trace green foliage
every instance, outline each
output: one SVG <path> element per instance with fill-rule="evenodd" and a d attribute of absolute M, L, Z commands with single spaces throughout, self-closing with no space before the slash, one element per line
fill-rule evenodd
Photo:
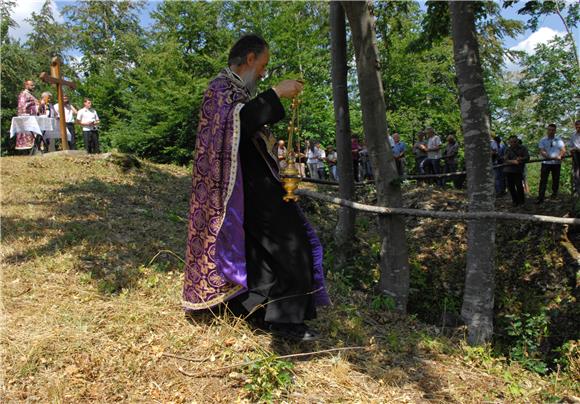
<path fill-rule="evenodd" d="M 31 17 L 25 20 L 30 23 L 33 29 L 28 36 L 26 44 L 28 48 L 38 61 L 49 61 L 45 64 L 48 64 L 53 56 L 57 56 L 64 61 L 65 51 L 69 47 L 68 42 L 72 40 L 63 24 L 56 23 L 52 8 L 54 3 L 47 0 L 44 3 L 39 13 L 32 12 Z"/>
<path fill-rule="evenodd" d="M 121 113 L 128 118 L 111 123 L 110 132 L 111 145 L 123 152 L 132 152 L 158 162 L 176 162 L 186 165 L 191 159 L 191 152 L 194 146 L 194 137 L 201 97 L 207 83 L 205 79 L 195 79 L 186 72 L 185 65 L 179 53 L 179 48 L 175 42 L 169 42 L 155 47 L 141 57 L 139 65 L 128 74 L 128 84 L 132 91 L 122 94 L 122 103 L 128 107 Z"/>
<path fill-rule="evenodd" d="M 550 122 L 568 125 L 574 122 L 580 112 L 580 100 L 577 95 L 577 90 L 580 86 L 580 72 L 573 53 L 568 43 L 562 38 L 557 37 L 545 44 L 538 44 L 535 54 L 523 56 L 522 63 L 524 68 L 523 77 L 519 84 L 522 96 L 529 97 L 533 100 L 533 111 L 535 120 L 540 123 L 541 127 L 545 127 Z"/>
<path fill-rule="evenodd" d="M 128 69 L 135 60 L 143 45 L 142 35 L 143 31 L 139 24 L 138 12 L 144 5 L 145 1 L 135 1 L 123 0 L 112 2 L 106 2 L 90 0 L 63 7 L 62 12 L 69 22 L 67 26 L 78 49 L 83 55 L 81 61 L 76 67 L 86 74 L 99 74 L 104 69 L 112 69 L 109 73 L 119 74 Z"/>
<path fill-rule="evenodd" d="M 580 19 L 580 4 L 576 2 L 568 2 L 561 0 L 541 1 L 534 0 L 530 1 L 526 1 L 522 7 L 518 10 L 518 14 L 523 15 L 529 15 L 527 26 L 534 31 L 537 29 L 543 18 L 547 15 L 559 12 L 563 12 L 568 5 L 565 20 L 569 27 L 576 27 Z M 511 0 L 507 1 L 504 1 L 504 7 L 508 7 L 518 3 L 518 1 Z"/>
<path fill-rule="evenodd" d="M 382 73 L 387 109 L 387 121 L 392 131 L 397 131 L 408 145 L 412 144 L 416 133 L 427 126 L 433 126 L 440 134 L 457 134 L 460 127 L 460 117 L 457 102 L 458 93 L 455 83 L 455 75 L 451 40 L 447 38 L 432 44 L 429 48 L 416 52 L 408 52 L 408 48 L 421 36 L 420 18 L 421 14 L 417 5 L 411 4 L 404 8 L 389 6 L 389 3 L 379 3 L 376 8 L 378 45 L 381 58 Z"/>
<path fill-rule="evenodd" d="M 510 359 L 518 362 L 527 369 L 542 374 L 547 372 L 547 364 L 539 358 L 541 357 L 540 347 L 543 341 L 548 335 L 548 318 L 545 312 L 543 311 L 535 315 L 528 313 L 523 313 L 520 315 L 505 315 L 509 322 L 506 331 L 514 340 L 510 353 Z"/>
<path fill-rule="evenodd" d="M 284 360 L 277 359 L 276 356 L 270 356 L 261 361 L 252 364 L 245 368 L 244 372 L 247 378 L 244 388 L 248 392 L 249 398 L 252 402 L 271 402 L 279 398 L 290 389 L 293 379 L 292 367 L 294 367 L 292 363 Z"/>
<path fill-rule="evenodd" d="M 578 371 L 580 371 L 580 341 L 574 340 L 569 340 L 559 347 L 554 350 L 558 355 L 554 362 L 562 369 L 570 371 L 572 373 L 578 374 Z"/>
<path fill-rule="evenodd" d="M 391 311 L 396 308 L 396 303 L 394 299 L 390 296 L 384 295 L 378 295 L 373 298 L 371 304 L 371 308 L 376 311 L 385 311 L 383 310 Z"/>

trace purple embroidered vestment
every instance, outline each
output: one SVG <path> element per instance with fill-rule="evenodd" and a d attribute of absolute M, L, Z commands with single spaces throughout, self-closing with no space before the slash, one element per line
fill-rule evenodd
<path fill-rule="evenodd" d="M 27 115 L 37 115 L 38 111 L 37 103 L 38 103 L 37 99 L 26 89 L 19 94 L 18 99 L 18 116 Z M 16 134 L 16 141 L 15 150 L 24 150 L 32 148 L 34 144 L 35 135 L 31 132 L 21 132 Z"/>
<path fill-rule="evenodd" d="M 190 203 L 183 298 L 183 307 L 188 310 L 205 309 L 223 302 L 247 290 L 247 280 L 244 225 L 244 187 L 239 155 L 239 148 L 241 133 L 240 112 L 246 102 L 250 100 L 249 94 L 240 81 L 226 68 L 211 82 L 203 97 L 197 136 L 192 181 L 192 191 Z M 305 222 L 306 228 L 311 230 L 310 235 L 314 261 L 313 276 L 317 290 L 314 297 L 317 303 L 328 304 L 328 297 L 324 288 L 322 270 L 322 250 L 320 243 L 311 227 Z"/>

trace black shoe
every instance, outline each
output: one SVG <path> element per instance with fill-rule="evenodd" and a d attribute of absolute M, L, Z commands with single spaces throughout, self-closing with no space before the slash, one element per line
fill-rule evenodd
<path fill-rule="evenodd" d="M 535 202 L 535 204 L 541 204 L 545 201 L 542 199 L 537 199 Z"/>
<path fill-rule="evenodd" d="M 269 323 L 269 330 L 273 335 L 278 337 L 295 341 L 313 341 L 317 340 L 321 338 L 320 334 L 303 323 L 302 324 L 282 323 Z"/>
<path fill-rule="evenodd" d="M 557 199 L 558 197 L 558 195 L 556 194 L 552 194 L 551 197 L 551 199 Z"/>

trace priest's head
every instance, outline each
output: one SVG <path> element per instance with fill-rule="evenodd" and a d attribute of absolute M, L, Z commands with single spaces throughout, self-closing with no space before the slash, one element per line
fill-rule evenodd
<path fill-rule="evenodd" d="M 251 94 L 255 94 L 258 80 L 264 77 L 266 72 L 266 67 L 269 61 L 269 50 L 267 42 L 259 36 L 254 34 L 249 34 L 241 37 L 234 45 L 231 49 L 229 54 L 228 61 L 229 67 L 240 77 Z"/>

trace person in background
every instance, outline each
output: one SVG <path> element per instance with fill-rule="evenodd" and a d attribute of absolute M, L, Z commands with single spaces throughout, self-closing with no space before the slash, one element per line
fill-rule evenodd
<path fill-rule="evenodd" d="M 309 140 L 305 140 L 305 144 L 303 152 L 304 157 L 303 157 L 302 161 L 304 162 L 305 168 L 305 177 L 312 178 L 312 174 L 310 172 L 310 168 L 308 165 L 308 153 L 311 148 L 311 143 Z"/>
<path fill-rule="evenodd" d="M 310 175 L 310 178 L 315 179 L 320 179 L 318 176 L 318 171 L 319 155 L 317 152 L 316 144 L 314 141 L 310 141 L 308 147 L 306 154 L 308 170 Z"/>
<path fill-rule="evenodd" d="M 424 162 L 427 157 L 427 143 L 425 140 L 425 133 L 421 130 L 417 135 L 418 139 L 413 146 L 413 153 L 415 157 L 415 162 L 416 174 L 420 175 L 424 174 L 424 170 L 423 165 Z"/>
<path fill-rule="evenodd" d="M 325 167 L 326 153 L 324 148 L 321 144 L 320 142 L 316 142 L 316 152 L 318 160 L 317 166 L 318 178 L 322 180 L 326 179 Z"/>
<path fill-rule="evenodd" d="M 566 148 L 564 142 L 560 138 L 555 136 L 557 127 L 552 123 L 547 126 L 547 136 L 541 139 L 538 146 L 539 147 L 541 156 L 545 159 L 541 165 L 539 192 L 538 198 L 536 202 L 538 204 L 543 203 L 547 186 L 548 177 L 551 173 L 552 177 L 552 198 L 556 198 L 558 194 L 561 168 L 561 161 L 566 153 Z"/>
<path fill-rule="evenodd" d="M 286 158 L 287 150 L 284 140 L 280 139 L 277 144 L 276 150 L 276 154 L 278 159 L 278 162 L 280 169 L 285 169 L 287 166 Z"/>
<path fill-rule="evenodd" d="M 524 165 L 522 176 L 523 188 L 525 194 L 529 194 L 530 193 L 529 186 L 527 180 L 527 165 Z M 523 137 L 522 135 L 518 135 L 517 137 L 519 145 L 523 145 Z"/>
<path fill-rule="evenodd" d="M 75 122 L 75 118 L 79 111 L 70 103 L 67 95 L 63 95 L 63 108 L 64 110 L 66 127 L 71 135 L 71 139 L 69 143 L 69 150 L 76 150 L 76 139 Z M 56 117 L 59 118 L 59 105 L 57 102 L 54 107 Z"/>
<path fill-rule="evenodd" d="M 78 111 L 76 119 L 78 124 L 82 126 L 84 142 L 87 153 L 91 154 L 100 153 L 98 132 L 97 128 L 100 121 L 97 112 L 92 107 L 92 102 L 89 98 L 85 98 L 82 109 Z"/>
<path fill-rule="evenodd" d="M 401 177 L 405 175 L 405 158 L 406 144 L 400 140 L 400 136 L 398 133 L 394 133 L 393 138 L 393 142 L 392 151 L 395 161 L 398 174 Z"/>
<path fill-rule="evenodd" d="M 447 144 L 445 148 L 444 155 L 443 157 L 445 161 L 445 173 L 452 173 L 458 171 L 457 162 L 458 155 L 459 149 L 459 145 L 453 135 L 449 135 L 447 138 Z M 455 188 L 459 188 L 459 180 L 456 175 L 450 179 L 452 179 Z"/>
<path fill-rule="evenodd" d="M 339 181 L 337 170 L 337 153 L 332 145 L 327 147 L 326 159 L 332 179 L 337 182 Z"/>
<path fill-rule="evenodd" d="M 580 120 L 575 120 L 575 132 L 571 136 L 569 143 L 569 151 L 573 161 L 573 171 L 574 187 L 574 191 L 576 194 L 580 194 Z"/>
<path fill-rule="evenodd" d="M 38 115 L 39 109 L 41 102 L 32 94 L 35 88 L 35 84 L 33 80 L 26 80 L 24 83 L 24 89 L 18 96 L 18 103 L 17 116 Z M 34 133 L 29 131 L 27 132 L 20 132 L 16 134 L 16 139 L 15 150 L 29 150 L 34 148 L 36 137 Z"/>
<path fill-rule="evenodd" d="M 42 102 L 39 108 L 38 116 L 44 116 L 50 118 L 54 118 L 55 114 L 54 107 L 52 103 L 52 95 L 50 92 L 46 91 L 41 94 L 41 98 Z"/>
<path fill-rule="evenodd" d="M 361 148 L 359 152 L 359 158 L 360 168 L 359 168 L 361 180 L 372 180 L 373 178 L 372 164 L 371 164 L 367 146 L 365 141 L 363 140 L 361 144 Z"/>
<path fill-rule="evenodd" d="M 393 146 L 394 148 L 395 143 L 393 138 L 387 131 L 387 139 L 388 143 L 392 150 Z"/>
<path fill-rule="evenodd" d="M 492 162 L 493 166 L 502 164 L 506 147 L 502 140 L 500 136 L 494 136 L 491 141 L 490 145 L 492 157 Z M 502 167 L 494 167 L 495 189 L 496 197 L 501 197 L 506 195 L 506 184 L 503 169 Z"/>
<path fill-rule="evenodd" d="M 295 161 L 296 161 L 295 165 L 300 177 L 306 177 L 306 156 L 304 153 L 305 150 L 301 150 L 299 143 L 295 149 Z M 307 146 L 308 145 L 308 141 L 306 141 Z"/>
<path fill-rule="evenodd" d="M 351 151 L 353 166 L 353 171 L 355 183 L 360 181 L 359 165 L 361 147 L 358 141 L 358 139 L 354 134 L 351 138 Z"/>
<path fill-rule="evenodd" d="M 39 116 L 44 116 L 48 118 L 56 118 L 56 114 L 52 102 L 52 93 L 46 91 L 41 94 L 41 98 L 42 102 L 39 108 Z M 56 151 L 56 144 L 59 139 L 49 139 L 47 131 L 43 132 L 44 141 L 46 145 L 49 152 L 53 152 Z"/>
<path fill-rule="evenodd" d="M 512 135 L 509 139 L 509 146 L 506 150 L 504 156 L 504 162 L 505 166 L 502 167 L 507 182 L 507 186 L 511 196 L 513 205 L 514 207 L 526 204 L 525 203 L 525 195 L 523 185 L 523 174 L 525 165 L 529 160 L 529 154 L 527 148 L 521 144 L 516 136 Z"/>
<path fill-rule="evenodd" d="M 424 166 L 428 174 L 434 174 L 436 175 L 441 173 L 440 167 L 441 149 L 441 140 L 439 136 L 435 134 L 433 128 L 429 127 L 425 131 L 427 135 L 427 158 L 424 163 Z M 436 178 L 435 182 L 439 185 L 443 185 L 443 182 L 441 178 Z"/>

